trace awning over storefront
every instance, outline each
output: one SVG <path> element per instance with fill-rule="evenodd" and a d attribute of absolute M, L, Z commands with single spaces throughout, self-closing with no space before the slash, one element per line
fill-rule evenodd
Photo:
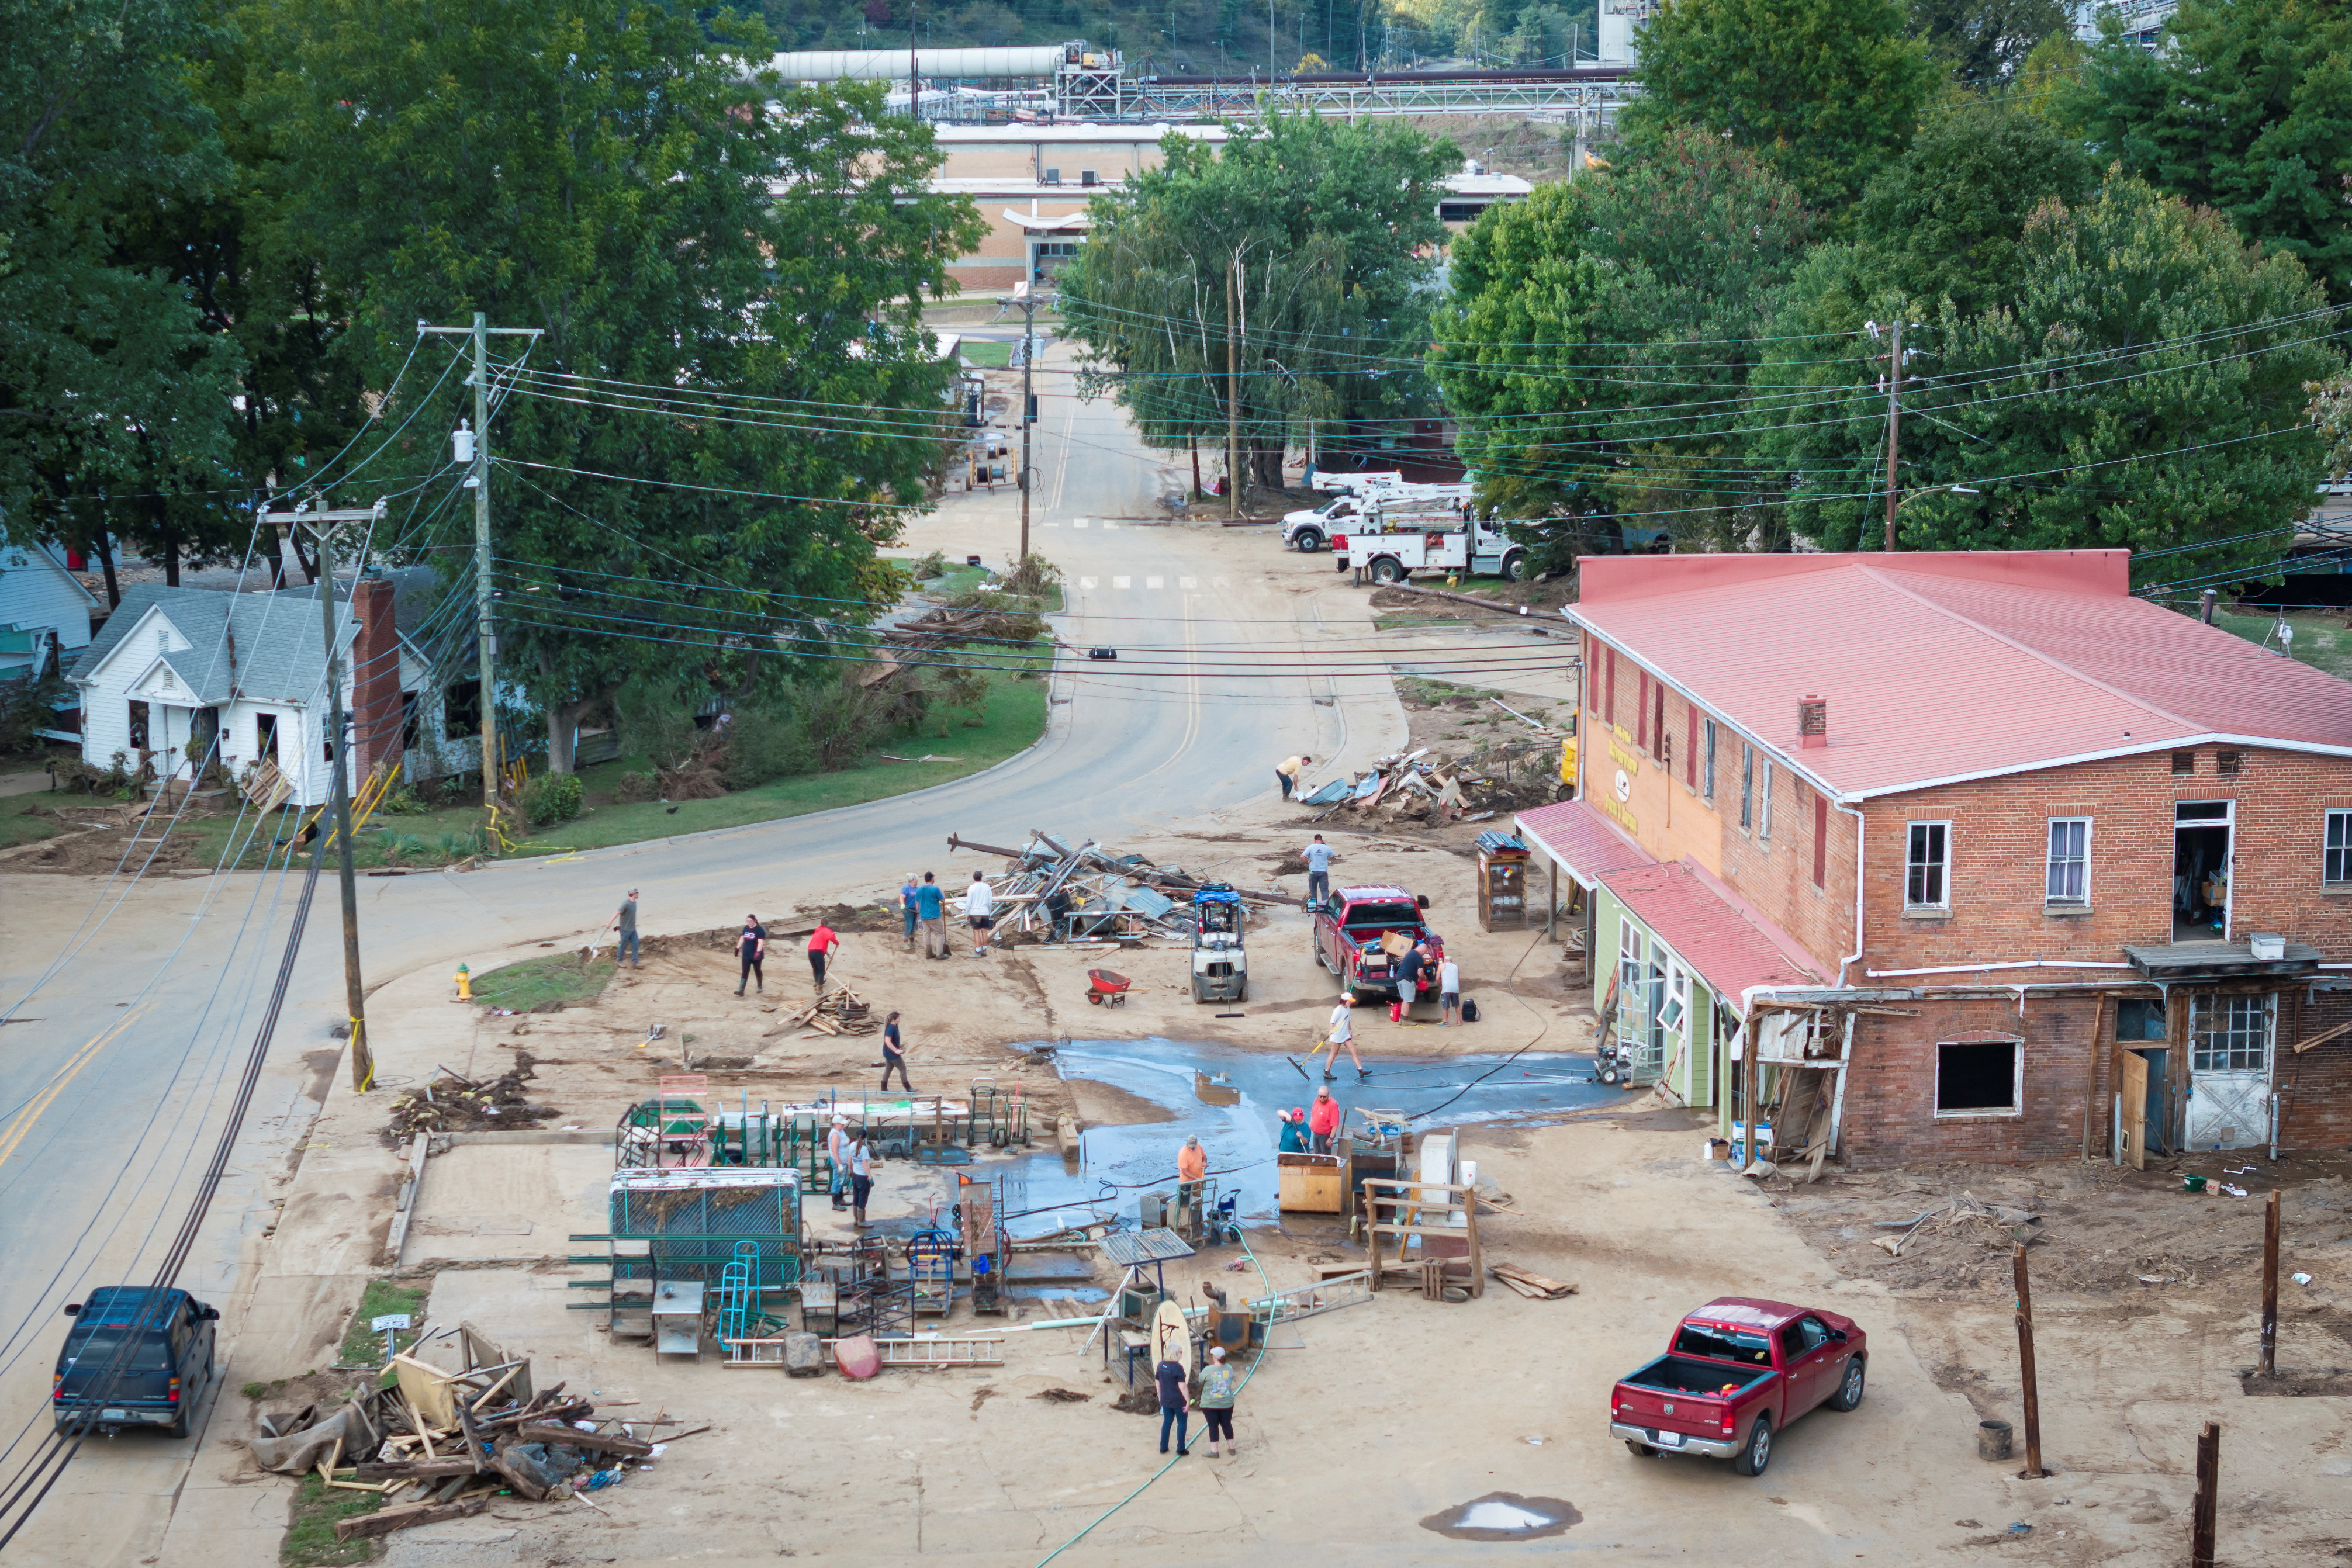
<path fill-rule="evenodd" d="M 1581 886 L 1589 892 L 1612 873 L 1657 865 L 1654 857 L 1582 800 L 1569 800 L 1518 812 L 1515 820 L 1519 834 L 1566 871 Z"/>
<path fill-rule="evenodd" d="M 1700 978 L 1716 996 L 1744 1009 L 1748 993 L 1755 988 L 1819 986 L 1827 978 L 1795 942 L 1702 870 L 1687 862 L 1614 871 L 1604 879 L 1607 890 Z"/>

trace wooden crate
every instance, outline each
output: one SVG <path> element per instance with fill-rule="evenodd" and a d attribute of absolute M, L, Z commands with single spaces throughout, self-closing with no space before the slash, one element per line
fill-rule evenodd
<path fill-rule="evenodd" d="M 1338 1214 L 1342 1212 L 1346 1197 L 1345 1170 L 1338 1156 L 1298 1153 L 1285 1153 L 1278 1155 L 1278 1207 L 1281 1211 Z"/>

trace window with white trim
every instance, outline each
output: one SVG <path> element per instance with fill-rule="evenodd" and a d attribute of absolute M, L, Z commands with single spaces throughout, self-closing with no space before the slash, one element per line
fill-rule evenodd
<path fill-rule="evenodd" d="M 1742 831 L 1748 831 L 1753 825 L 1754 747 L 1743 742 L 1741 748 L 1739 825 Z"/>
<path fill-rule="evenodd" d="M 1906 909 L 1948 909 L 1949 905 L 1948 873 L 1949 821 L 1916 821 L 1908 824 L 1906 871 Z"/>
<path fill-rule="evenodd" d="M 1762 762 L 1759 794 L 1760 798 L 1757 833 L 1759 840 L 1769 842 L 1771 832 L 1775 765 L 1768 758 Z"/>
<path fill-rule="evenodd" d="M 2048 824 L 2045 884 L 2045 903 L 2053 904 L 2087 904 L 2089 850 L 2092 822 L 2090 819 L 2052 819 Z"/>
<path fill-rule="evenodd" d="M 1700 763 L 1701 774 L 1701 791 L 1704 798 L 1711 801 L 1716 797 L 1717 769 L 1718 738 L 1717 723 L 1711 717 L 1703 721 Z"/>
<path fill-rule="evenodd" d="M 2021 1113 L 2022 1042 L 2014 1040 L 1987 1042 L 1947 1042 L 1938 1044 L 1934 1116 L 1941 1118 L 2016 1115 Z"/>
<path fill-rule="evenodd" d="M 2352 884 L 2352 810 L 2330 810 L 2326 813 L 2324 881 L 2333 884 Z"/>

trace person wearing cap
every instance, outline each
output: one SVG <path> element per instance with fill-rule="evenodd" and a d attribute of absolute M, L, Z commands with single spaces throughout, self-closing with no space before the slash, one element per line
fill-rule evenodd
<path fill-rule="evenodd" d="M 871 1150 L 866 1130 L 862 1124 L 849 1141 L 848 1160 L 854 1227 L 862 1229 L 867 1227 L 866 1209 L 873 1184 L 871 1174 Z"/>
<path fill-rule="evenodd" d="M 1197 1203 L 1206 1171 L 1205 1151 L 1195 1134 L 1187 1138 L 1178 1155 L 1179 1203 Z"/>
<path fill-rule="evenodd" d="M 1283 800 L 1287 801 L 1292 799 L 1306 769 L 1314 761 L 1311 757 L 1303 754 L 1290 757 L 1276 766 L 1276 772 Z"/>
<path fill-rule="evenodd" d="M 637 910 L 638 890 L 632 888 L 606 928 L 617 930 L 616 964 L 626 963 L 633 967 L 639 967 L 639 937 L 637 925 Z"/>
<path fill-rule="evenodd" d="M 1226 1364 L 1226 1351 L 1223 1345 L 1211 1345 L 1207 1361 L 1201 1372 L 1199 1391 L 1194 1401 L 1203 1414 L 1211 1458 L 1218 1457 L 1220 1437 L 1227 1447 L 1225 1458 L 1237 1458 L 1239 1446 L 1234 1436 L 1233 1413 L 1238 1385 L 1234 1370 Z"/>
<path fill-rule="evenodd" d="M 847 1168 L 849 1144 L 846 1116 L 837 1113 L 833 1116 L 827 1145 L 830 1171 L 830 1191 L 833 1208 L 837 1211 L 845 1210 L 848 1207 L 843 1198 L 848 1177 Z"/>
<path fill-rule="evenodd" d="M 919 922 L 918 901 L 920 883 L 918 873 L 910 872 L 906 874 L 899 891 L 905 943 L 908 951 L 912 951 L 915 946 Z"/>
<path fill-rule="evenodd" d="M 1349 995 L 1344 992 L 1336 1002 L 1328 1020 L 1327 1036 L 1320 1048 L 1324 1052 L 1322 1077 L 1328 1082 L 1336 1076 L 1332 1070 L 1339 1049 L 1343 1046 L 1348 1050 L 1360 1079 L 1368 1076 L 1352 1040 L 1352 1003 Z"/>
<path fill-rule="evenodd" d="M 1333 1141 L 1341 1122 L 1341 1110 L 1326 1085 L 1318 1087 L 1309 1117 L 1309 1127 L 1313 1136 L 1313 1153 L 1327 1154 L 1332 1153 Z"/>
<path fill-rule="evenodd" d="M 1303 1107 L 1295 1107 L 1282 1113 L 1283 1129 L 1278 1146 L 1278 1153 L 1309 1153 L 1309 1136 L 1306 1123 L 1306 1113 Z"/>

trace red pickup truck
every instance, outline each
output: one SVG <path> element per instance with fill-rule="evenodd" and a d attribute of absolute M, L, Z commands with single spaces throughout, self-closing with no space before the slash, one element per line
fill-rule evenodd
<path fill-rule="evenodd" d="M 1696 1309 L 1679 1323 L 1667 1354 L 1619 1382 L 1612 1392 L 1611 1432 L 1639 1458 L 1685 1452 L 1731 1460 L 1738 1474 L 1759 1476 L 1769 1462 L 1773 1435 L 1817 1406 L 1851 1412 L 1864 1397 L 1867 1350 L 1864 1332 L 1843 1315 L 1760 1299 L 1722 1298 Z"/>
<path fill-rule="evenodd" d="M 1341 994 L 1355 1002 L 1396 997 L 1395 958 L 1383 949 L 1382 938 L 1394 933 L 1414 943 L 1428 943 L 1431 957 L 1422 983 L 1423 995 L 1433 995 L 1437 965 L 1444 957 L 1441 941 L 1429 931 L 1422 917 L 1428 900 L 1395 886 L 1359 886 L 1336 889 L 1315 908 L 1312 919 L 1317 962 L 1339 977 Z"/>

